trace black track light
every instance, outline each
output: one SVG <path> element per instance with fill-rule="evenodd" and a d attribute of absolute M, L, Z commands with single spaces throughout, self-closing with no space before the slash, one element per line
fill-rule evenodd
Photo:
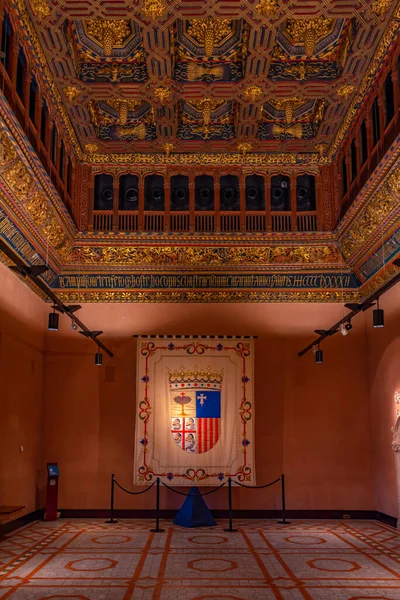
<path fill-rule="evenodd" d="M 51 331 L 58 331 L 59 325 L 59 314 L 55 312 L 55 306 L 53 306 L 53 312 L 49 314 L 48 321 L 48 330 Z"/>
<path fill-rule="evenodd" d="M 347 324 L 346 322 L 345 328 L 348 332 L 349 331 L 352 329 L 353 325 L 352 325 L 350 320 Z"/>
<path fill-rule="evenodd" d="M 98 347 L 98 351 L 95 355 L 95 365 L 98 366 L 102 366 L 102 353 L 101 353 L 99 348 Z"/>
<path fill-rule="evenodd" d="M 373 327 L 376 328 L 383 328 L 384 326 L 384 310 L 379 308 L 379 297 L 377 300 L 377 308 L 373 310 Z"/>
<path fill-rule="evenodd" d="M 324 351 L 320 350 L 319 345 L 318 348 L 315 352 L 315 361 L 318 365 L 319 364 L 323 363 L 323 352 Z"/>

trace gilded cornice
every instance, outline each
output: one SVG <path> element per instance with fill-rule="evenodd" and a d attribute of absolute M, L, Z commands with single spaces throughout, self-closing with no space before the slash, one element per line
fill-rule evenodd
<path fill-rule="evenodd" d="M 135 166 L 148 165 L 171 165 L 184 165 L 189 166 L 193 165 L 202 166 L 210 165 L 223 166 L 229 165 L 234 166 L 247 166 L 290 165 L 294 166 L 299 165 L 322 165 L 328 163 L 327 157 L 322 157 L 316 153 L 301 154 L 287 153 L 248 153 L 245 155 L 238 153 L 217 153 L 213 154 L 209 153 L 172 153 L 168 155 L 160 153 L 140 153 L 122 154 L 84 154 L 83 161 L 88 164 L 107 164 L 130 165 L 134 164 Z"/>
<path fill-rule="evenodd" d="M 76 236 L 76 228 L 67 210 L 37 155 L 33 151 L 20 125 L 11 111 L 9 106 L 2 92 L 0 90 L 0 135 L 5 135 L 14 147 L 18 155 L 20 161 L 23 162 L 30 176 L 36 180 L 36 184 L 51 202 L 54 210 L 62 221 L 69 237 Z M 0 162 L 2 160 L 0 154 Z"/>
<path fill-rule="evenodd" d="M 365 252 L 372 247 L 379 235 L 381 236 L 393 227 L 397 227 L 399 223 L 400 207 L 400 158 L 397 165 L 381 183 L 378 189 L 371 190 L 368 198 L 358 210 L 348 226 L 340 236 L 340 244 L 342 251 L 344 257 L 349 264 L 353 264 L 360 255 L 365 257 Z"/>
<path fill-rule="evenodd" d="M 50 89 L 52 95 L 57 108 L 58 113 L 68 133 L 71 144 L 80 160 L 82 159 L 82 151 L 74 130 L 58 89 L 54 82 L 52 73 L 48 65 L 46 57 L 39 42 L 36 32 L 26 8 L 24 0 L 14 0 L 14 4 L 17 9 L 19 18 L 21 22 L 26 35 L 32 45 L 34 52 L 34 57 L 38 64 L 39 68 L 43 75 L 44 80 Z"/>
<path fill-rule="evenodd" d="M 296 246 L 294 245 L 313 246 L 337 245 L 337 235 L 333 231 L 301 232 L 213 232 L 181 232 L 177 234 L 166 232 L 129 232 L 121 231 L 99 232 L 86 232 L 79 232 L 75 238 L 75 244 L 76 248 L 87 246 L 98 247 L 112 245 L 118 247 L 135 246 L 146 247 L 167 245 L 190 246 L 206 244 L 210 246 L 232 247 L 243 246 L 255 247 L 275 245 Z"/>
<path fill-rule="evenodd" d="M 386 266 L 382 269 L 375 275 L 369 280 L 362 285 L 359 290 L 360 294 L 363 299 L 367 299 L 369 297 L 386 283 L 399 273 L 399 268 L 392 264 Z"/>
<path fill-rule="evenodd" d="M 347 302 L 360 302 L 360 296 L 357 291 L 345 292 L 292 291 L 272 292 L 247 291 L 233 292 L 207 292 L 197 291 L 189 292 L 185 291 L 179 292 L 125 292 L 121 291 L 97 292 L 73 291 L 75 292 L 62 292 L 58 293 L 60 300 L 66 303 L 88 302 L 93 303 L 113 302 L 124 303 L 229 303 L 288 303 L 318 303 Z"/>
<path fill-rule="evenodd" d="M 322 264 L 339 266 L 343 264 L 339 250 L 336 246 L 319 246 L 287 245 L 283 246 L 245 247 L 247 246 L 228 247 L 170 246 L 123 247 L 113 246 L 82 247 L 75 248 L 75 262 L 82 265 L 89 264 L 98 266 L 126 266 L 137 269 L 141 267 L 153 266 L 162 269 L 166 267 L 188 268 L 189 267 L 202 268 L 238 266 L 294 265 L 318 266 Z"/>
<path fill-rule="evenodd" d="M 0 199 L 7 213 L 16 215 L 18 222 L 23 224 L 29 232 L 31 238 L 43 249 L 47 247 L 46 254 L 50 254 L 58 267 L 70 255 L 73 245 L 73 241 L 52 202 L 41 185 L 32 169 L 21 156 L 20 151 L 8 132 L 3 127 L 0 131 L 0 186 L 1 190 Z"/>

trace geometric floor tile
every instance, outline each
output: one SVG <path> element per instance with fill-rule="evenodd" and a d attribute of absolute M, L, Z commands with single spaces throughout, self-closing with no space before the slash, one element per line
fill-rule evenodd
<path fill-rule="evenodd" d="M 216 527 L 191 530 L 176 527 L 169 521 L 162 522 L 165 533 L 151 533 L 154 522 L 125 520 L 112 526 L 100 520 L 61 519 L 52 523 L 35 522 L 0 539 L 0 600 L 308 600 L 400 600 L 400 532 L 381 523 L 369 521 L 295 521 L 284 527 L 268 520 L 235 520 L 234 525 L 239 530 L 235 533 L 224 532 L 227 522 L 220 521 Z"/>

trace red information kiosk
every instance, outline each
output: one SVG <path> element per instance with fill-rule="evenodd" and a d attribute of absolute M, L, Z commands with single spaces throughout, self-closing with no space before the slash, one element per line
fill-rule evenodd
<path fill-rule="evenodd" d="M 44 519 L 46 521 L 52 521 L 57 519 L 58 491 L 58 487 L 59 469 L 57 463 L 47 463 L 47 486 L 46 503 Z"/>

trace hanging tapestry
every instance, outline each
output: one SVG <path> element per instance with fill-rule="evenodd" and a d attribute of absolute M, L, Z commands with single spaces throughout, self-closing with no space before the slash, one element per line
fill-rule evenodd
<path fill-rule="evenodd" d="M 254 343 L 252 338 L 218 337 L 159 337 L 139 337 L 137 353 L 137 406 L 134 463 L 134 484 L 146 484 L 158 476 L 173 485 L 189 485 L 195 482 L 204 485 L 217 485 L 230 477 L 242 482 L 255 484 L 254 451 L 254 409 L 253 386 Z"/>

